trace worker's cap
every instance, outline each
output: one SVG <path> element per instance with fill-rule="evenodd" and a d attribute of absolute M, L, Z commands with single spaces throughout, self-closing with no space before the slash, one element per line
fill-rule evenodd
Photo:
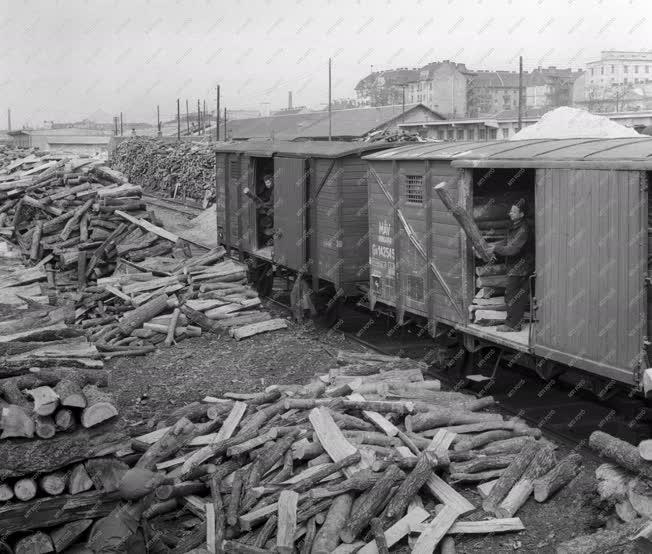
<path fill-rule="evenodd" d="M 527 215 L 527 204 L 526 199 L 522 198 L 513 204 L 519 208 L 521 212 L 525 215 Z"/>

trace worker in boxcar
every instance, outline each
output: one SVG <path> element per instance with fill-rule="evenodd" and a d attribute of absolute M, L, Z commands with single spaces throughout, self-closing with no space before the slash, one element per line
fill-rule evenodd
<path fill-rule="evenodd" d="M 506 238 L 490 246 L 490 253 L 504 257 L 506 268 L 507 281 L 505 293 L 505 300 L 507 308 L 507 318 L 504 324 L 499 326 L 497 330 L 503 332 L 521 331 L 525 311 L 529 303 L 529 279 L 534 271 L 534 242 L 533 233 L 526 219 L 526 201 L 521 199 L 510 208 L 509 215 L 512 225 Z"/>
<path fill-rule="evenodd" d="M 274 233 L 273 229 L 274 225 L 273 214 L 273 194 L 274 186 L 273 177 L 270 173 L 263 177 L 263 186 L 256 195 L 246 186 L 243 190 L 244 194 L 253 200 L 257 207 L 257 215 L 259 244 L 263 245 L 267 245 L 271 243 Z"/>

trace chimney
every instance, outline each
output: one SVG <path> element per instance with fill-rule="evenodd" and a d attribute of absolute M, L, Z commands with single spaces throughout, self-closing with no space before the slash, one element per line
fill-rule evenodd
<path fill-rule="evenodd" d="M 11 109 L 8 109 L 7 112 L 7 121 L 8 131 L 10 131 L 12 130 L 11 125 Z"/>
<path fill-rule="evenodd" d="M 292 105 L 292 91 L 288 91 L 288 109 L 291 110 L 293 106 Z"/>

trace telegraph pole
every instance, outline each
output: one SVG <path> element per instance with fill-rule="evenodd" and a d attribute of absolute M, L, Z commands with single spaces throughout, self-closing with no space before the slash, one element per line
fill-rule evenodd
<path fill-rule="evenodd" d="M 200 101 L 198 98 L 197 103 L 197 126 L 198 124 L 197 133 L 198 135 L 201 134 L 201 112 Z"/>
<path fill-rule="evenodd" d="M 11 111 L 10 107 L 7 111 L 7 125 L 9 133 L 12 130 L 11 125 Z"/>
<path fill-rule="evenodd" d="M 329 125 L 328 140 L 331 141 L 332 139 L 332 60 L 329 56 L 328 71 L 328 105 Z"/>
<path fill-rule="evenodd" d="M 216 121 L 216 140 L 219 141 L 220 137 L 220 110 L 221 92 L 221 88 L 219 84 L 217 86 L 217 98 Z"/>
<path fill-rule="evenodd" d="M 186 116 L 187 130 L 187 134 L 190 135 L 190 131 L 189 114 L 189 106 L 187 98 L 186 101 Z"/>
<path fill-rule="evenodd" d="M 523 84 L 522 80 L 523 76 L 523 57 L 519 55 L 519 85 L 518 90 L 519 88 L 518 107 L 518 131 L 522 130 L 522 124 L 523 108 L 522 110 Z"/>
<path fill-rule="evenodd" d="M 123 136 L 123 114 L 124 113 L 120 112 L 120 136 Z"/>
<path fill-rule="evenodd" d="M 177 136 L 179 141 L 180 141 L 181 135 L 181 130 L 180 109 L 180 100 L 178 97 L 177 102 Z"/>
<path fill-rule="evenodd" d="M 225 142 L 228 138 L 227 131 L 227 109 L 225 106 L 224 111 L 224 118 L 223 116 L 224 122 L 224 138 Z"/>
<path fill-rule="evenodd" d="M 159 138 L 162 135 L 161 130 L 160 111 L 160 107 L 161 106 L 157 105 L 157 129 Z"/>
<path fill-rule="evenodd" d="M 205 129 L 210 127 L 210 118 L 208 114 L 207 113 L 206 106 L 206 102 L 204 99 L 203 104 L 203 134 L 205 134 Z"/>
<path fill-rule="evenodd" d="M 114 123 L 114 132 L 115 136 L 118 136 L 118 117 L 116 116 L 113 117 Z"/>

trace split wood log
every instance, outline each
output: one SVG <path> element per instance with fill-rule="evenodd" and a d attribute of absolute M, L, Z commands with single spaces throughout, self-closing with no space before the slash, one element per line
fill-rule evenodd
<path fill-rule="evenodd" d="M 33 399 L 33 410 L 37 415 L 46 416 L 53 414 L 59 404 L 59 397 L 55 391 L 50 386 L 41 386 L 24 392 Z"/>
<path fill-rule="evenodd" d="M 75 495 L 76 494 L 87 491 L 93 488 L 93 482 L 87 472 L 84 465 L 80 463 L 74 466 L 70 471 L 67 485 L 69 494 Z"/>
<path fill-rule="evenodd" d="M 415 507 L 408 510 L 408 513 L 401 519 L 384 532 L 384 534 L 387 545 L 390 548 L 410 533 L 415 525 L 418 525 L 431 515 L 421 507 Z M 358 554 L 378 554 L 378 550 L 375 541 L 372 541 L 363 546 L 358 552 Z"/>
<path fill-rule="evenodd" d="M 36 416 L 35 414 L 34 418 L 34 432 L 36 436 L 42 439 L 50 439 L 55 435 L 56 431 L 56 426 L 54 420 L 51 416 Z"/>
<path fill-rule="evenodd" d="M 652 439 L 645 439 L 640 442 L 638 446 L 638 450 L 641 458 L 647 461 L 652 461 Z"/>
<path fill-rule="evenodd" d="M 221 495 L 219 479 L 217 475 L 213 474 L 210 483 L 211 499 L 213 503 L 207 503 L 206 508 L 212 508 L 213 516 L 211 519 L 209 516 L 209 510 L 206 511 L 207 529 L 207 545 L 210 551 L 216 554 L 220 554 L 224 552 L 222 545 L 225 537 L 226 529 L 226 520 L 224 510 L 223 500 Z M 211 544 L 210 538 L 215 542 Z M 209 530 L 212 531 L 209 535 Z"/>
<path fill-rule="evenodd" d="M 415 544 L 412 550 L 412 554 L 429 554 L 433 552 L 438 544 L 448 532 L 453 525 L 460 514 L 452 506 L 446 505 L 427 526 L 420 535 Z"/>
<path fill-rule="evenodd" d="M 446 188 L 446 183 L 442 182 L 434 187 L 434 190 L 462 228 L 480 257 L 486 262 L 491 261 L 492 257 L 489 251 L 489 247 L 471 214 L 470 214 L 461 206 L 455 202 Z"/>
<path fill-rule="evenodd" d="M 287 320 L 280 318 L 249 324 L 231 330 L 230 335 L 237 340 L 250 337 L 259 334 L 287 328 Z"/>
<path fill-rule="evenodd" d="M 179 308 L 175 308 L 172 315 L 167 332 L 166 338 L 164 342 L 165 346 L 170 347 L 174 341 L 175 332 L 180 314 L 181 313 Z"/>
<path fill-rule="evenodd" d="M 86 399 L 86 407 L 82 410 L 80 421 L 83 427 L 88 428 L 93 427 L 101 423 L 118 415 L 118 411 L 112 394 L 102 391 L 96 385 L 86 385 L 82 390 L 83 394 Z"/>
<path fill-rule="evenodd" d="M 375 541 L 376 547 L 378 554 L 389 554 L 388 547 L 384 532 L 383 527 L 379 518 L 373 518 L 370 522 L 370 528 Z"/>
<path fill-rule="evenodd" d="M 340 541 L 340 534 L 344 528 L 348 520 L 353 502 L 353 496 L 347 493 L 336 497 L 331 504 L 325 519 L 324 523 L 317 533 L 313 545 L 312 554 L 329 554 L 334 551 Z"/>
<path fill-rule="evenodd" d="M 648 552 L 652 550 L 652 523 L 650 523 L 640 530 L 633 540 L 633 544 L 641 550 L 644 551 L 648 551 Z"/>
<path fill-rule="evenodd" d="M 382 478 L 368 491 L 364 495 L 364 497 L 352 512 L 348 520 L 346 525 L 340 534 L 340 538 L 347 543 L 352 543 L 355 539 L 369 523 L 372 518 L 375 517 L 387 500 L 390 491 L 394 484 L 401 477 L 402 471 L 395 465 L 391 465 L 383 474 Z"/>
<path fill-rule="evenodd" d="M 357 453 L 357 449 L 349 443 L 333 419 L 328 409 L 322 407 L 320 408 L 313 408 L 310 413 L 309 419 L 321 444 L 335 462 L 343 460 Z M 347 476 L 352 476 L 353 470 L 349 467 L 343 470 Z"/>
<path fill-rule="evenodd" d="M 75 426 L 75 416 L 72 411 L 68 408 L 59 408 L 54 415 L 54 423 L 59 430 L 64 431 L 68 431 L 72 430 Z"/>
<path fill-rule="evenodd" d="M 446 505 L 451 506 L 461 515 L 467 512 L 474 510 L 475 506 L 465 498 L 439 476 L 433 473 L 425 484 L 430 493 L 434 496 L 441 502 Z"/>
<path fill-rule="evenodd" d="M 497 507 L 514 485 L 521 477 L 530 463 L 538 452 L 541 447 L 538 443 L 532 443 L 526 445 L 520 453 L 504 471 L 501 475 L 489 494 L 484 500 L 482 504 L 483 509 L 487 512 L 493 513 Z"/>
<path fill-rule="evenodd" d="M 10 500 L 14 497 L 14 492 L 12 486 L 6 483 L 0 483 L 0 502 L 6 502 Z"/>
<path fill-rule="evenodd" d="M 450 473 L 470 473 L 481 472 L 494 469 L 507 468 L 517 455 L 511 454 L 506 455 L 501 455 L 487 456 L 475 458 L 465 462 L 451 463 L 449 469 Z"/>
<path fill-rule="evenodd" d="M 652 479 L 652 465 L 642 459 L 636 447 L 622 440 L 601 431 L 595 431 L 590 435 L 589 442 L 589 446 L 598 452 L 604 457 L 613 462 L 634 473 L 640 474 L 648 479 Z"/>
<path fill-rule="evenodd" d="M 458 409 L 444 408 L 436 408 L 424 413 L 419 413 L 412 415 L 406 417 L 406 428 L 412 432 L 417 432 L 438 427 L 449 426 L 455 424 L 464 424 L 477 423 L 489 421 L 502 420 L 502 415 L 490 413 L 469 413 Z"/>
<path fill-rule="evenodd" d="M 204 314 L 185 305 L 181 305 L 180 308 L 182 312 L 187 318 L 191 322 L 195 324 L 205 331 L 218 334 L 225 329 L 210 319 Z"/>
<path fill-rule="evenodd" d="M 206 483 L 199 481 L 187 481 L 174 484 L 165 484 L 157 486 L 155 491 L 156 497 L 160 502 L 172 498 L 177 498 L 189 495 L 201 494 L 206 492 L 207 487 Z"/>
<path fill-rule="evenodd" d="M 62 494 L 66 487 L 66 474 L 63 472 L 55 472 L 41 477 L 38 482 L 40 489 L 48 494 L 53 496 Z"/>
<path fill-rule="evenodd" d="M 14 496 L 18 499 L 24 502 L 28 501 L 32 499 L 36 496 L 37 490 L 37 485 L 34 479 L 30 478 L 22 478 L 15 482 L 13 488 Z"/>
<path fill-rule="evenodd" d="M 1 439 L 13 437 L 20 437 L 33 438 L 35 429 L 34 422 L 22 407 L 15 405 L 10 405 L 0 408 L 0 427 L 2 431 Z"/>
<path fill-rule="evenodd" d="M 277 535 L 276 548 L 279 553 L 284 554 L 292 554 L 294 551 L 294 537 L 297 525 L 297 506 L 299 495 L 293 491 L 282 491 L 279 497 L 277 509 Z"/>
<path fill-rule="evenodd" d="M 49 533 L 55 552 L 63 552 L 79 538 L 91 525 L 93 521 L 92 519 L 81 519 L 83 520 L 74 521 L 67 523 Z"/>
<path fill-rule="evenodd" d="M 652 519 L 652 487 L 646 480 L 639 478 L 629 480 L 628 487 L 627 497 L 630 504 L 637 514 L 647 519 Z"/>
<path fill-rule="evenodd" d="M 126 314 L 122 320 L 118 325 L 118 331 L 123 336 L 128 336 L 136 329 L 140 327 L 146 322 L 158 315 L 168 307 L 168 297 L 164 293 L 155 297 Z"/>
<path fill-rule="evenodd" d="M 254 541 L 253 547 L 260 548 L 264 546 L 270 538 L 274 532 L 276 528 L 277 522 L 277 516 L 274 514 L 272 514 L 261 528 Z"/>
<path fill-rule="evenodd" d="M 229 526 L 234 526 L 237 524 L 241 495 L 242 497 L 244 470 L 237 470 L 235 473 L 231 488 L 230 500 L 227 509 L 226 520 Z"/>
<path fill-rule="evenodd" d="M 18 540 L 14 547 L 14 554 L 45 554 L 55 552 L 54 546 L 50 537 L 50 536 L 40 531 L 37 532 L 22 538 Z"/>
<path fill-rule="evenodd" d="M 71 407 L 82 408 L 86 408 L 86 399 L 83 394 L 80 386 L 77 381 L 69 379 L 63 379 L 58 382 L 54 388 L 55 393 L 58 395 L 61 405 Z"/>
<path fill-rule="evenodd" d="M 383 514 L 381 519 L 382 527 L 389 527 L 397 521 L 404 515 L 409 503 L 433 474 L 432 469 L 434 458 L 429 452 L 422 452 L 417 458 L 417 463 L 415 467 L 402 482 L 397 490 L 393 495 Z"/>
<path fill-rule="evenodd" d="M 554 467 L 556 460 L 554 449 L 545 447 L 538 451 L 521 477 L 511 489 L 495 511 L 496 516 L 504 518 L 512 517 L 527 500 L 533 491 L 533 484 L 534 480 L 542 476 Z"/>
<path fill-rule="evenodd" d="M 317 518 L 320 516 L 314 516 L 308 520 L 306 527 L 306 533 L 304 536 L 303 543 L 299 554 L 311 554 L 314 539 L 316 535 L 317 529 Z"/>
<path fill-rule="evenodd" d="M 523 448 L 526 445 L 534 442 L 534 437 L 528 436 L 521 436 L 493 442 L 474 452 L 474 455 L 495 455 L 515 453 L 519 453 Z"/>
<path fill-rule="evenodd" d="M 489 470 L 481 472 L 471 473 L 453 473 L 449 474 L 449 480 L 451 483 L 470 482 L 482 482 L 490 480 L 496 480 L 504 474 L 506 468 L 501 469 Z"/>
<path fill-rule="evenodd" d="M 562 488 L 567 484 L 580 472 L 582 463 L 582 457 L 576 453 L 571 453 L 546 474 L 534 480 L 533 484 L 534 490 L 534 497 L 537 502 L 543 502 L 550 498 L 554 493 Z"/>

